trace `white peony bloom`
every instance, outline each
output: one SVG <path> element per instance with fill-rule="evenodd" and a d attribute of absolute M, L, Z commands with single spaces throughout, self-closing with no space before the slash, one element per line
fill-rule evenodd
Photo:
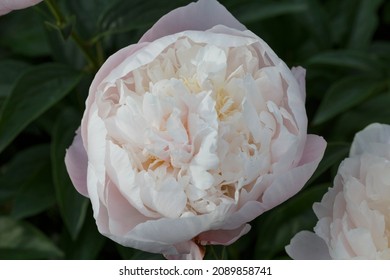
<path fill-rule="evenodd" d="M 291 241 L 290 245 L 285 248 L 287 252 L 293 259 L 390 259 L 390 125 L 372 124 L 357 134 L 352 144 L 349 157 L 342 162 L 340 166 L 332 188 L 325 195 L 320 203 L 315 203 L 313 207 L 319 221 L 314 229 L 314 233 L 306 231 L 298 233 Z"/>
<path fill-rule="evenodd" d="M 305 111 L 304 69 L 296 68 L 291 71 L 276 55 L 265 42 L 244 27 L 216 1 L 201 1 L 173 11 L 164 17 L 136 44 L 121 50 L 109 58 L 97 74 L 91 86 L 80 131 L 67 153 L 66 162 L 70 176 L 77 189 L 91 200 L 99 231 L 120 244 L 151 252 L 163 253 L 169 258 L 203 258 L 203 244 L 229 244 L 250 230 L 248 222 L 297 193 L 312 174 L 322 157 L 326 143 L 321 137 L 307 134 L 307 119 Z"/>

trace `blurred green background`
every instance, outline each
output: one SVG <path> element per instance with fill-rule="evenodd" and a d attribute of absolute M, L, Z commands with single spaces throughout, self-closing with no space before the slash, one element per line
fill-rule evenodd
<path fill-rule="evenodd" d="M 108 56 L 123 47 L 136 42 L 157 19 L 174 8 L 185 5 L 192 1 L 112 0 L 50 0 L 59 6 L 62 14 L 57 16 L 58 24 L 45 3 L 0 17 L 0 259 L 157 259 L 162 257 L 118 245 L 97 233 L 89 201 L 75 191 L 67 175 L 63 161 L 66 149 L 70 144 L 80 122 L 89 85 L 98 68 Z M 309 132 L 323 136 L 328 142 L 326 153 L 315 174 L 298 195 L 251 222 L 252 231 L 232 245 L 207 247 L 206 259 L 224 258 L 231 259 L 287 259 L 284 249 L 296 232 L 305 229 L 312 229 L 317 220 L 311 209 L 313 202 L 318 201 L 330 186 L 340 161 L 347 155 L 354 134 L 372 122 L 390 123 L 390 0 L 221 0 L 220 2 L 249 29 L 265 40 L 290 67 L 300 65 L 307 69 L 307 111 L 309 119 Z"/>

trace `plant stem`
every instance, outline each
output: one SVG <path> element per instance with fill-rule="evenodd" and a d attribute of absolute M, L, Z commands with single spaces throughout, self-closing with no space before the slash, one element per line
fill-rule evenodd
<path fill-rule="evenodd" d="M 89 48 L 87 43 L 72 29 L 70 36 L 81 51 L 92 69 L 97 70 L 99 67 L 99 63 L 96 58 L 98 56 L 94 56 L 91 52 L 91 49 Z M 55 0 L 44 0 L 53 16 L 55 18 L 57 27 L 61 28 L 65 26 L 67 22 L 56 2 Z"/>

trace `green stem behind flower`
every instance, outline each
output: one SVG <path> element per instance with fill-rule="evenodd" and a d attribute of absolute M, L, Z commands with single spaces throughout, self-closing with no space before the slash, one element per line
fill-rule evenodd
<path fill-rule="evenodd" d="M 70 36 L 79 48 L 88 62 L 89 63 L 89 67 L 96 71 L 99 67 L 100 63 L 103 59 L 101 57 L 101 52 L 99 51 L 98 55 L 92 54 L 91 50 L 88 43 L 86 43 L 72 28 Z M 55 25 L 60 29 L 64 27 L 68 24 L 67 20 L 62 13 L 55 0 L 44 0 L 49 9 L 56 21 Z M 97 50 L 99 50 L 99 46 L 97 46 Z M 100 43 L 98 41 L 97 45 Z"/>

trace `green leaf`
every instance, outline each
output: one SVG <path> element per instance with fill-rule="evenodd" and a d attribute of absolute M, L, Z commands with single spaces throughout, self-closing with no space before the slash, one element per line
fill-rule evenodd
<path fill-rule="evenodd" d="M 355 134 L 357 132 L 361 130 L 368 125 L 375 122 L 384 123 L 390 124 L 390 110 L 388 109 L 390 102 L 390 91 L 381 94 L 371 99 L 357 107 L 352 110 L 345 113 L 340 116 L 334 126 L 332 133 L 332 137 L 337 139 L 350 141 Z"/>
<path fill-rule="evenodd" d="M 163 255 L 161 254 L 156 254 L 143 251 L 127 247 L 117 244 L 116 247 L 121 257 L 125 260 L 160 260 L 164 259 Z"/>
<path fill-rule="evenodd" d="M 36 209 L 48 204 L 44 202 L 50 201 L 53 192 L 48 185 L 51 181 L 50 171 L 47 173 L 50 168 L 50 159 L 49 146 L 44 144 L 36 146 L 20 151 L 13 157 L 11 161 L 7 163 L 2 167 L 4 172 L 0 177 L 0 202 L 13 198 L 17 200 L 19 199 L 21 204 L 24 204 L 25 209 Z M 28 193 L 35 188 L 34 187 L 38 188 L 37 193 Z M 42 188 L 40 185 L 40 179 L 46 188 Z M 46 171 L 45 176 L 41 177 L 39 176 L 43 175 L 43 171 Z M 22 197 L 25 197 L 27 200 L 23 202 Z M 40 198 L 36 196 L 45 196 Z M 33 199 L 33 201 L 29 201 L 29 199 Z M 38 205 L 42 203 L 44 205 Z M 16 197 L 20 195 L 21 197 Z"/>
<path fill-rule="evenodd" d="M 326 12 L 323 6 L 319 2 L 318 0 L 294 0 L 299 5 L 306 5 L 306 13 L 298 13 L 294 16 L 295 21 L 301 22 L 302 28 L 309 33 L 305 34 L 306 39 L 313 40 L 316 44 L 319 49 L 326 49 L 331 47 L 330 31 L 330 27 Z"/>
<path fill-rule="evenodd" d="M 382 84 L 375 79 L 363 75 L 361 76 L 357 76 L 345 78 L 333 84 L 326 93 L 313 120 L 313 125 L 319 125 L 331 119 L 341 113 L 359 104 L 375 93 L 378 89 L 382 87 Z"/>
<path fill-rule="evenodd" d="M 80 1 L 78 0 L 67 0 L 64 4 L 69 11 L 69 13 L 76 16 L 77 20 L 77 26 L 81 36 L 88 39 L 94 36 L 97 32 L 97 27 L 98 29 L 97 22 L 100 15 L 115 1 L 99 0 Z"/>
<path fill-rule="evenodd" d="M 54 204 L 55 200 L 50 167 L 50 150 L 48 145 L 38 145 L 19 152 L 11 162 L 5 166 L 6 172 L 0 178 L 0 201 L 4 201 L 13 197 L 11 215 L 18 219 L 34 215 L 46 209 Z"/>
<path fill-rule="evenodd" d="M 333 166 L 337 165 L 338 166 L 341 161 L 346 157 L 348 156 L 349 152 L 349 147 L 350 145 L 346 143 L 328 143 L 325 152 L 324 156 L 315 172 L 308 182 L 305 184 L 308 186 L 326 171 Z"/>
<path fill-rule="evenodd" d="M 66 109 L 59 117 L 53 130 L 52 135 L 51 155 L 53 176 L 57 200 L 62 217 L 67 228 L 72 238 L 76 239 L 83 225 L 85 218 L 88 205 L 88 200 L 78 193 L 71 182 L 66 169 L 64 160 L 66 149 L 70 146 L 75 135 L 75 131 L 80 123 L 80 116 L 70 109 Z"/>
<path fill-rule="evenodd" d="M 278 2 L 274 1 L 274 2 L 257 1 L 244 5 L 235 11 L 239 20 L 244 23 L 249 23 L 271 18 L 287 14 L 300 13 L 306 11 L 308 7 L 305 3 L 283 2 Z"/>
<path fill-rule="evenodd" d="M 377 28 L 379 22 L 378 15 L 378 9 L 384 0 L 371 0 L 369 1 L 365 0 L 355 1 L 360 3 L 359 4 L 354 20 L 350 34 L 348 42 L 348 47 L 355 49 L 364 49 L 368 47 L 375 32 Z"/>
<path fill-rule="evenodd" d="M 63 35 L 59 29 L 46 24 L 45 26 L 45 30 L 48 42 L 51 49 L 51 54 L 54 60 L 61 63 L 65 64 L 77 69 L 82 69 L 85 65 L 85 59 L 82 52 L 73 40 L 64 40 Z"/>
<path fill-rule="evenodd" d="M 64 245 L 63 245 L 66 256 L 67 259 L 86 260 L 92 260 L 97 258 L 107 239 L 102 235 L 98 232 L 96 223 L 93 217 L 92 211 L 87 211 L 87 217 L 79 235 L 76 240 L 72 240 L 68 234 L 65 235 Z"/>
<path fill-rule="evenodd" d="M 320 201 L 322 196 L 327 190 L 330 184 L 325 184 L 317 186 L 311 187 L 298 194 L 289 200 L 259 217 L 256 223 L 257 235 L 258 236 L 256 244 L 254 259 L 268 259 L 277 258 L 279 254 L 284 254 L 284 249 L 286 245 L 288 245 L 292 237 L 298 232 L 302 230 L 310 230 L 315 226 L 317 219 L 312 210 L 312 206 L 314 202 Z"/>
<path fill-rule="evenodd" d="M 21 221 L 17 221 L 7 217 L 0 217 L 0 259 L 57 259 L 63 257 L 63 252 L 58 249 L 56 245 L 41 232 L 30 224 Z"/>
<path fill-rule="evenodd" d="M 17 79 L 21 74 L 22 73 L 28 69 L 29 65 L 26 63 L 21 61 L 13 60 L 4 60 L 0 62 L 0 111 L 5 100 L 10 94 L 13 87 Z"/>
<path fill-rule="evenodd" d="M 329 21 L 331 25 L 331 29 L 330 29 L 333 40 L 333 44 L 338 46 L 347 47 L 353 49 L 366 49 L 369 45 L 378 25 L 378 9 L 383 1 L 384 0 L 345 0 L 341 1 L 337 0 L 328 0 L 323 3 L 327 8 L 329 16 Z"/>
<path fill-rule="evenodd" d="M 2 18 L 0 33 L 0 45 L 9 49 L 15 54 L 31 57 L 40 57 L 49 55 L 49 49 L 44 32 L 44 29 L 40 18 L 34 10 L 35 9 L 25 9 L 7 15 L 4 19 Z"/>
<path fill-rule="evenodd" d="M 355 70 L 359 70 L 369 72 L 378 72 L 381 66 L 378 62 L 365 52 L 354 50 L 350 50 L 345 49 L 341 50 L 337 50 L 326 52 L 319 53 L 308 60 L 308 66 L 318 65 L 321 66 L 323 65 L 328 66 L 347 68 Z"/>
<path fill-rule="evenodd" d="M 80 80 L 81 74 L 62 65 L 54 64 L 45 64 L 36 67 L 24 73 L 17 82 L 10 95 L 6 100 L 0 115 L 0 152 L 28 125 L 72 90 Z"/>

